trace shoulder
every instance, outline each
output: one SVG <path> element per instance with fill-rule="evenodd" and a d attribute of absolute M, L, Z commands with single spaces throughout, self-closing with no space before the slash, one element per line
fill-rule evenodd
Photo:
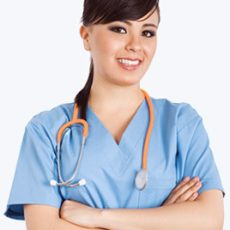
<path fill-rule="evenodd" d="M 190 103 L 186 102 L 173 102 L 172 100 L 165 98 L 157 98 L 151 97 L 154 107 L 154 113 L 156 118 L 160 119 L 163 123 L 169 122 L 173 122 L 173 124 L 177 127 L 177 131 L 179 131 L 184 127 L 191 122 L 195 120 L 198 122 L 202 119 L 198 112 L 197 111 Z"/>
<path fill-rule="evenodd" d="M 60 124 L 71 119 L 72 117 L 74 103 L 64 103 L 66 104 L 61 104 L 54 107 L 48 110 L 46 110 L 42 111 L 37 114 L 34 115 L 29 122 L 30 123 L 32 123 L 36 125 L 41 125 L 52 126 L 58 123 L 60 123 Z"/>
<path fill-rule="evenodd" d="M 60 127 L 65 123 L 71 120 L 72 118 L 74 103 L 72 102 L 73 103 L 69 103 L 61 104 L 52 108 L 51 109 L 42 111 L 34 115 L 28 122 L 26 126 L 27 131 L 28 130 L 36 130 L 36 133 L 47 136 L 50 140 L 51 139 L 53 143 L 56 142 L 56 135 Z"/>

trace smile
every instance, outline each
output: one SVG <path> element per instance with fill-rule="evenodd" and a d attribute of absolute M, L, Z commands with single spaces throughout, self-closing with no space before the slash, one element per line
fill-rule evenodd
<path fill-rule="evenodd" d="M 141 60 L 137 59 L 132 60 L 130 59 L 120 58 L 122 59 L 118 59 L 117 58 L 118 62 L 123 69 L 128 70 L 133 70 L 137 69 L 140 65 L 141 64 Z"/>

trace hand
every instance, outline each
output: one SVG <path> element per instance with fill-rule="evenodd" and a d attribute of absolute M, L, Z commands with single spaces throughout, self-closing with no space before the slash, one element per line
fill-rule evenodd
<path fill-rule="evenodd" d="M 179 185 L 174 188 L 168 197 L 163 203 L 162 206 L 166 206 L 175 203 L 179 203 L 187 201 L 193 201 L 197 198 L 198 194 L 197 192 L 200 188 L 201 186 L 201 182 L 200 182 L 198 177 L 193 177 L 195 178 L 191 179 L 188 177 L 184 178 L 179 184 Z"/>
<path fill-rule="evenodd" d="M 93 208 L 89 206 L 82 204 L 78 202 L 69 200 L 65 200 L 62 205 L 61 208 L 60 212 L 61 218 L 74 224 L 76 224 L 85 227 L 92 228 L 96 228 L 97 226 L 96 222 L 100 214 L 101 210 L 102 209 Z"/>

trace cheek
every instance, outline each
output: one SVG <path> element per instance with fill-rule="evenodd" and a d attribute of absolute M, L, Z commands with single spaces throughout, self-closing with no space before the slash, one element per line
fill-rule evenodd
<path fill-rule="evenodd" d="M 108 34 L 107 36 L 103 36 L 98 39 L 95 40 L 93 50 L 94 50 L 97 57 L 106 58 L 106 59 L 110 57 L 113 58 L 115 58 L 120 50 L 122 50 L 123 45 L 122 41 L 121 41 L 117 39 L 113 39 L 111 35 L 108 39 Z"/>
<path fill-rule="evenodd" d="M 155 54 L 157 44 L 157 40 L 155 38 L 154 41 L 150 43 L 147 45 L 146 45 L 145 49 L 148 56 L 151 57 Z"/>
<path fill-rule="evenodd" d="M 154 42 L 146 46 L 145 47 L 144 51 L 145 53 L 145 57 L 147 57 L 148 62 L 151 62 L 155 54 L 156 50 L 156 43 L 154 40 Z"/>

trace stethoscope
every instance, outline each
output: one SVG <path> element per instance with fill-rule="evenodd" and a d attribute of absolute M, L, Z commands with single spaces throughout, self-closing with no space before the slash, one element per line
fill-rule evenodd
<path fill-rule="evenodd" d="M 83 119 L 79 119 L 77 118 L 78 112 L 78 107 L 76 103 L 74 106 L 73 119 L 62 126 L 61 126 L 57 134 L 57 159 L 58 175 L 59 183 L 55 180 L 50 180 L 50 185 L 53 186 L 62 186 L 71 187 L 82 186 L 86 184 L 87 183 L 85 179 L 81 179 L 76 183 L 72 183 L 75 178 L 76 178 L 84 149 L 86 139 L 88 135 L 88 123 Z M 61 149 L 61 141 L 63 137 L 63 135 L 66 129 L 73 125 L 77 124 L 79 123 L 83 125 L 83 133 L 81 147 L 79 157 L 73 174 L 69 179 L 65 181 L 62 176 L 61 171 L 60 155 Z M 136 174 L 135 181 L 135 185 L 137 189 L 142 190 L 144 189 L 147 184 L 148 180 L 147 164 L 147 160 L 148 150 L 150 138 L 152 132 L 154 121 L 154 116 L 153 105 L 151 101 L 151 99 L 147 93 L 147 92 L 142 89 L 141 90 L 144 95 L 148 105 L 149 111 L 149 124 L 147 132 L 145 139 L 142 160 L 142 167 L 140 171 Z"/>

